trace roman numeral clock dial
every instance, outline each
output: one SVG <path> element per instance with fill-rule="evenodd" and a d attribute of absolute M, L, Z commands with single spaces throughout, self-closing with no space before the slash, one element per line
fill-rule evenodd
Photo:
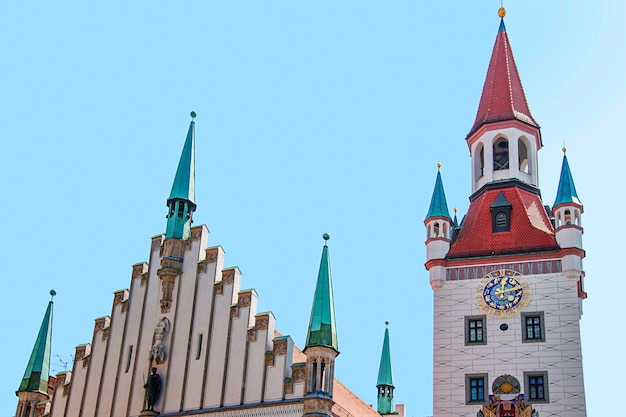
<path fill-rule="evenodd" d="M 503 318 L 514 316 L 527 307 L 530 301 L 531 295 L 531 290 L 530 285 L 525 277 L 516 271 L 507 269 L 499 269 L 485 275 L 479 282 L 475 292 L 475 300 L 478 307 L 489 316 Z"/>

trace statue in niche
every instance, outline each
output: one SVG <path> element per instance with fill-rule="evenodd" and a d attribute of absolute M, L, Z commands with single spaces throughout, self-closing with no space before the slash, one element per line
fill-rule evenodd
<path fill-rule="evenodd" d="M 159 364 L 163 363 L 166 359 L 166 355 L 164 341 L 165 335 L 169 332 L 170 324 L 169 320 L 164 316 L 157 324 L 154 332 L 153 345 L 150 353 L 151 359 L 156 361 Z"/>
<path fill-rule="evenodd" d="M 157 368 L 153 367 L 152 369 L 152 373 L 144 385 L 145 393 L 145 410 L 154 411 L 154 405 L 158 400 L 160 395 L 161 387 L 161 378 L 159 374 L 157 374 Z"/>

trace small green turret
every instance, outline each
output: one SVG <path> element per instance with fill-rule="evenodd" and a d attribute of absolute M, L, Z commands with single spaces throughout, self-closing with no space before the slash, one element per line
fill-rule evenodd
<path fill-rule="evenodd" d="M 191 114 L 192 119 L 189 128 L 178 166 L 170 195 L 167 201 L 168 210 L 167 219 L 166 238 L 188 239 L 191 234 L 192 214 L 196 210 L 195 197 L 195 121 L 196 113 L 192 111 Z"/>
<path fill-rule="evenodd" d="M 378 393 L 377 410 L 381 415 L 395 414 L 393 402 L 394 396 L 394 389 L 393 376 L 391 362 L 388 322 L 385 322 L 386 326 L 382 351 L 377 382 Z"/>

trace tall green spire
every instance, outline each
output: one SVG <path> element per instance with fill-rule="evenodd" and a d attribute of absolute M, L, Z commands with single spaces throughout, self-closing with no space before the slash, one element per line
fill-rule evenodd
<path fill-rule="evenodd" d="M 319 271 L 312 308 L 305 349 L 312 346 L 322 346 L 331 347 L 338 352 L 338 348 L 332 285 L 332 280 L 329 259 L 327 241 L 331 238 L 326 232 L 323 236 L 325 243 L 323 248 Z"/>
<path fill-rule="evenodd" d="M 435 185 L 433 192 L 429 209 L 426 219 L 434 217 L 444 217 L 450 219 L 450 215 L 449 213 L 441 175 L 439 169 L 441 164 L 437 164 L 438 170 Z"/>
<path fill-rule="evenodd" d="M 50 372 L 50 364 L 52 333 L 53 307 L 53 302 L 51 298 L 48 304 L 40 329 L 21 383 L 16 393 L 23 392 L 38 392 L 48 395 L 48 383 Z M 53 298 L 56 294 L 55 291 L 51 289 L 50 293 Z"/>
<path fill-rule="evenodd" d="M 178 166 L 170 195 L 167 201 L 168 210 L 167 219 L 166 238 L 189 239 L 191 232 L 192 214 L 196 210 L 195 197 L 195 126 L 194 119 L 196 115 L 195 111 L 190 113 L 192 118 Z"/>
<path fill-rule="evenodd" d="M 393 405 L 393 392 L 394 388 L 391 361 L 389 337 L 389 332 L 388 328 L 389 322 L 385 322 L 386 326 L 383 345 L 377 382 L 378 394 L 378 405 L 377 410 L 381 415 L 394 414 Z"/>
<path fill-rule="evenodd" d="M 578 197 L 566 155 L 566 148 L 562 148 L 564 153 L 561 173 L 555 201 L 553 207 L 563 204 L 572 203 L 582 205 Z"/>

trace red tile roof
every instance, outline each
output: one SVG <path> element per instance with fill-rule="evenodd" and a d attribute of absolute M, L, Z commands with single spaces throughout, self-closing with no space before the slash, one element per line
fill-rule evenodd
<path fill-rule="evenodd" d="M 495 41 L 474 125 L 470 131 L 468 137 L 477 131 L 483 124 L 506 120 L 519 120 L 535 127 L 539 127 L 531 114 L 513 55 L 506 30 L 502 21 Z"/>
<path fill-rule="evenodd" d="M 510 254 L 555 250 L 559 249 L 555 236 L 554 230 L 539 195 L 517 187 L 512 186 L 507 188 L 486 190 L 471 203 L 458 236 L 447 255 L 448 259 Z M 510 231 L 494 233 L 492 229 L 492 214 L 490 206 L 494 203 L 501 191 L 511 204 L 510 219 Z"/>

